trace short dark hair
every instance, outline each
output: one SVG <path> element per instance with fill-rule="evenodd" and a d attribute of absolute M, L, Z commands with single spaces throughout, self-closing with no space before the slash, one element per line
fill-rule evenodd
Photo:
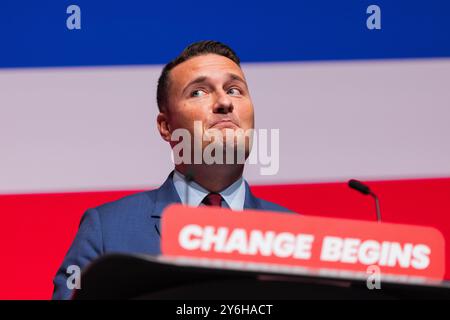
<path fill-rule="evenodd" d="M 207 54 L 217 54 L 228 58 L 235 62 L 240 67 L 240 59 L 230 47 L 218 41 L 206 40 L 193 43 L 188 46 L 181 52 L 179 56 L 165 65 L 159 78 L 157 88 L 157 101 L 159 112 L 163 111 L 168 101 L 169 75 L 171 70 L 178 65 L 194 57 Z"/>

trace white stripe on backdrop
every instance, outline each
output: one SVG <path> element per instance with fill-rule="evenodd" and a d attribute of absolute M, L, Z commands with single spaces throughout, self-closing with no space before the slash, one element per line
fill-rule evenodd
<path fill-rule="evenodd" d="M 447 144 L 450 133 L 450 59 L 288 63 L 257 63 L 244 65 L 255 107 L 257 128 L 280 128 L 280 168 L 278 174 L 271 176 L 260 175 L 258 166 L 247 168 L 246 178 L 252 183 L 266 184 L 345 180 L 351 177 L 366 179 L 383 179 L 450 176 L 450 149 Z M 156 82 L 162 66 L 24 69 L 0 69 L 0 193 L 56 192 L 90 190 L 140 189 L 159 185 L 171 169 L 169 147 L 161 140 L 155 126 L 157 110 L 155 99 Z"/>

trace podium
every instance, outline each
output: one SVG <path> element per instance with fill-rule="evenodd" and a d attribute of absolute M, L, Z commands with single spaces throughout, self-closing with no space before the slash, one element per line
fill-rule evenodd
<path fill-rule="evenodd" d="M 445 269 L 445 246 L 443 238 L 439 231 L 426 227 L 366 222 L 350 220 L 300 216 L 258 211 L 234 212 L 220 208 L 195 208 L 173 205 L 164 210 L 162 218 L 161 254 L 156 256 L 137 254 L 111 254 L 100 257 L 85 269 L 81 276 L 81 289 L 75 291 L 73 299 L 175 299 L 182 300 L 203 299 L 249 300 L 258 299 L 275 300 L 312 299 L 450 299 L 450 283 L 443 280 Z M 373 268 L 377 280 L 370 286 L 370 272 Z"/>
<path fill-rule="evenodd" d="M 279 269 L 268 266 L 248 265 L 238 264 L 221 266 L 216 263 L 210 263 L 206 260 L 202 261 L 164 258 L 144 255 L 132 255 L 113 254 L 103 256 L 90 265 L 83 274 L 81 279 L 81 290 L 76 290 L 73 300 L 106 299 L 147 299 L 176 300 L 264 300 L 331 299 L 450 299 L 450 286 L 447 282 L 437 283 L 432 285 L 385 282 L 381 282 L 381 289 L 368 290 L 366 280 L 355 277 L 338 278 L 313 276 L 301 270 L 288 272 L 284 269 Z"/>

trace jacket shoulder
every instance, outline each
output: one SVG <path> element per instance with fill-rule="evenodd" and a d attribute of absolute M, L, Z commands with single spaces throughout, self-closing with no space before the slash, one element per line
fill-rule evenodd
<path fill-rule="evenodd" d="M 263 199 L 257 198 L 260 204 L 260 208 L 264 210 L 280 212 L 284 213 L 288 213 L 295 214 L 293 211 L 280 205 Z"/>
<path fill-rule="evenodd" d="M 129 195 L 116 200 L 105 203 L 99 206 L 95 207 L 95 209 L 98 213 L 102 222 L 106 220 L 115 219 L 120 219 L 118 220 L 126 219 L 128 220 L 134 216 L 140 216 L 145 213 L 151 212 L 155 204 L 156 194 L 157 189 L 149 191 L 141 192 Z"/>

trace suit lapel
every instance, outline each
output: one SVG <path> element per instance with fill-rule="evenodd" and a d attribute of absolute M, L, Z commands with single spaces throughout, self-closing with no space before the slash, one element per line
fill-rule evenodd
<path fill-rule="evenodd" d="M 245 194 L 244 209 L 260 209 L 260 205 L 258 199 L 253 195 L 247 182 L 246 180 L 245 183 L 245 189 L 246 187 Z"/>
<path fill-rule="evenodd" d="M 161 215 L 164 209 L 169 205 L 175 203 L 181 203 L 181 200 L 177 192 L 173 183 L 173 170 L 166 180 L 156 192 L 155 204 L 151 213 L 151 217 L 154 222 L 155 231 L 160 235 L 160 223 Z"/>

